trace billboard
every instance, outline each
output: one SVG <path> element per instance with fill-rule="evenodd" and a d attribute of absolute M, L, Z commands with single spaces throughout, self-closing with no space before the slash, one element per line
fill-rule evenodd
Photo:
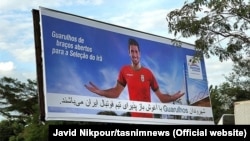
<path fill-rule="evenodd" d="M 172 44 L 170 39 L 163 37 L 103 22 L 46 8 L 40 7 L 39 11 L 41 40 L 41 53 L 42 63 L 37 67 L 41 69 L 42 83 L 38 86 L 42 87 L 41 102 L 41 106 L 44 110 L 45 120 L 58 120 L 81 121 L 126 123 L 147 124 L 214 124 L 211 104 L 210 103 L 205 64 L 204 59 L 193 63 L 192 59 L 195 53 L 194 46 L 186 43 L 182 43 L 182 47 L 177 47 Z"/>

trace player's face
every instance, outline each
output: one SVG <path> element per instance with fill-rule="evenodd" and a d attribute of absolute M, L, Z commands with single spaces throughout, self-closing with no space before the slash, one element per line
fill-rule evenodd
<path fill-rule="evenodd" d="M 140 52 L 138 48 L 138 46 L 134 45 L 130 45 L 129 56 L 130 54 L 131 59 L 133 64 L 135 65 L 139 64 L 140 58 Z"/>

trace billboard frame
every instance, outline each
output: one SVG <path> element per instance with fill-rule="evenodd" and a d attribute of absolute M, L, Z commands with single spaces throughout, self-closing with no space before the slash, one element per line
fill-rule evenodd
<path fill-rule="evenodd" d="M 40 118 L 42 121 L 46 121 L 45 99 L 44 86 L 44 72 L 43 68 L 44 64 L 43 65 L 42 49 L 41 34 L 41 30 L 40 25 L 41 27 L 40 15 L 39 10 L 35 10 L 33 9 L 32 11 L 33 15 L 33 19 L 35 43 L 36 60 L 37 64 L 36 63 L 37 73 L 38 86 L 39 96 L 39 102 L 41 115 Z M 109 26 L 110 27 L 118 28 L 120 30 L 124 30 L 124 31 L 128 30 L 132 32 L 134 32 L 138 34 L 142 34 L 149 37 L 146 38 L 151 38 L 151 37 L 159 39 L 159 38 L 163 40 L 167 40 L 171 41 L 171 39 L 156 35 L 151 34 L 136 30 L 123 27 L 107 23 L 79 16 L 50 9 L 44 8 L 45 9 L 50 10 L 56 12 L 58 12 L 62 14 L 66 14 L 70 16 L 75 16 L 81 18 L 85 18 L 83 19 L 88 20 L 93 22 L 97 22 L 105 25 L 105 24 Z M 182 42 L 187 48 L 194 48 L 194 46 L 190 44 Z M 104 119 L 102 120 L 98 120 L 98 122 L 110 122 L 110 120 L 108 119 Z M 173 121 L 175 122 L 170 122 L 170 124 L 178 124 L 178 120 Z M 184 122 L 181 120 L 182 121 L 181 123 L 189 124 L 191 122 L 188 120 Z M 195 121 L 195 123 L 200 124 L 202 124 L 205 122 L 201 121 Z M 86 119 L 83 121 L 93 121 L 93 118 L 89 118 L 91 119 Z M 132 122 L 129 120 L 124 120 L 123 122 L 128 123 Z M 144 124 L 148 122 L 140 122 L 139 120 L 135 122 L 138 123 L 142 123 Z M 210 122 L 206 123 L 204 124 L 212 124 L 214 123 L 209 121 Z M 118 121 L 114 121 L 117 122 L 121 122 L 119 119 Z M 159 124 L 162 124 L 160 121 Z M 191 123 L 194 124 L 194 122 Z"/>

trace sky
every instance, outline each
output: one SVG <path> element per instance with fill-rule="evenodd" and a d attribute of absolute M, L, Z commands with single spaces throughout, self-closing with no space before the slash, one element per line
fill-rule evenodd
<path fill-rule="evenodd" d="M 39 9 L 39 6 L 64 12 L 112 24 L 140 31 L 173 39 L 175 37 L 168 32 L 168 25 L 166 19 L 167 13 L 175 9 L 180 9 L 183 5 L 185 0 L 180 0 L 176 1 L 170 0 L 149 0 L 145 1 L 137 0 L 128 0 L 124 1 L 116 0 L 54 0 L 49 2 L 44 0 L 1 0 L 0 7 L 0 78 L 5 76 L 15 78 L 21 81 L 25 81 L 28 79 L 36 80 L 37 77 L 36 72 L 35 49 L 34 44 L 34 37 L 32 13 L 32 9 Z M 218 57 L 213 57 L 205 60 L 208 81 L 208 85 L 218 85 L 225 81 L 224 75 L 228 75 L 232 69 L 232 62 L 229 61 L 225 62 L 220 62 Z M 194 45 L 195 38 L 184 39 L 184 38 L 180 40 Z"/>

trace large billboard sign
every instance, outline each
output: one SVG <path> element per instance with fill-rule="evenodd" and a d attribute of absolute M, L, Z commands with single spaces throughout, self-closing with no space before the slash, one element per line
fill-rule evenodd
<path fill-rule="evenodd" d="M 208 89 L 206 72 L 204 60 L 196 61 L 192 61 L 195 53 L 194 46 L 190 44 L 182 43 L 182 47 L 177 47 L 172 44 L 170 39 L 135 30 L 122 27 L 62 12 L 40 7 L 39 11 L 40 19 L 42 71 L 43 93 L 40 97 L 43 97 L 43 106 L 45 113 L 45 120 L 59 120 L 82 121 L 127 123 L 150 124 L 214 124 Z"/>

